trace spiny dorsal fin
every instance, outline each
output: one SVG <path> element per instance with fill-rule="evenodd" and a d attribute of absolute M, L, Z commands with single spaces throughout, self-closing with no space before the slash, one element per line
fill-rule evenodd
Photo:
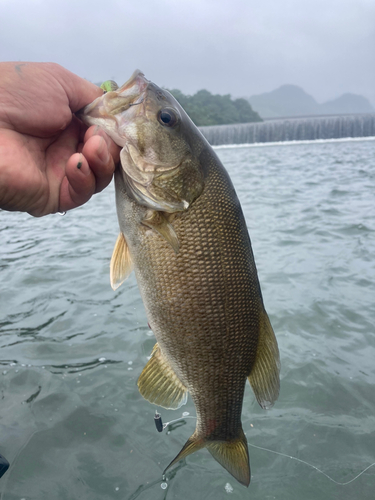
<path fill-rule="evenodd" d="M 150 402 L 168 409 L 177 409 L 187 402 L 187 389 L 181 382 L 163 355 L 157 343 L 156 343 L 152 352 L 151 357 L 142 372 L 137 382 L 139 390 L 142 396 Z"/>
<path fill-rule="evenodd" d="M 279 376 L 280 366 L 279 352 L 276 338 L 267 314 L 265 310 L 262 311 L 260 321 L 260 331 L 256 357 L 254 365 L 248 378 L 258 402 L 262 408 L 267 409 L 271 408 L 277 399 L 279 394 L 280 384 Z"/>
<path fill-rule="evenodd" d="M 130 254 L 129 249 L 124 236 L 122 232 L 120 232 L 115 244 L 110 264 L 110 278 L 111 286 L 115 291 L 131 273 L 133 269 L 133 265 Z"/>
<path fill-rule="evenodd" d="M 162 212 L 152 211 L 150 215 L 141 222 L 141 223 L 155 231 L 165 239 L 171 246 L 177 255 L 179 251 L 179 243 L 178 238 L 171 223 L 168 221 Z"/>

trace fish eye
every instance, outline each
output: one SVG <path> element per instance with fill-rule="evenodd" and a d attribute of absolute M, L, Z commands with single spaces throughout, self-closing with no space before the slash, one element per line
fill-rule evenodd
<path fill-rule="evenodd" d="M 176 125 L 178 121 L 178 115 L 173 109 L 169 108 L 164 108 L 159 112 L 158 117 L 159 122 L 163 125 L 168 127 L 172 127 Z"/>

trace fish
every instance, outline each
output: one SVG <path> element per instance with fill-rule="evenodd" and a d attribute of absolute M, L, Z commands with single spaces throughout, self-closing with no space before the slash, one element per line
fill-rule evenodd
<path fill-rule="evenodd" d="M 138 69 L 120 89 L 113 81 L 103 87 L 106 92 L 80 111 L 79 116 L 86 124 L 100 126 L 121 148 L 120 161 L 115 170 L 116 205 L 120 230 L 111 259 L 110 278 L 113 290 L 118 288 L 134 269 L 149 324 L 157 341 L 137 383 L 141 395 L 148 401 L 160 407 L 175 409 L 186 403 L 188 392 L 195 406 L 197 419 L 195 431 L 164 471 L 194 452 L 205 447 L 223 467 L 243 485 L 248 486 L 250 482 L 250 466 L 247 440 L 242 427 L 241 416 L 246 381 L 249 381 L 259 405 L 265 409 L 272 407 L 279 394 L 280 357 L 276 338 L 264 306 L 250 239 L 242 209 L 229 175 L 216 154 L 205 138 L 173 96 L 147 79 Z"/>

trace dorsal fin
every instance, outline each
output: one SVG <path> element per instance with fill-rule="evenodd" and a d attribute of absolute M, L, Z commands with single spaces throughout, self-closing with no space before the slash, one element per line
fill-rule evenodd
<path fill-rule="evenodd" d="M 258 402 L 261 407 L 265 409 L 271 408 L 278 397 L 280 385 L 279 375 L 280 367 L 279 351 L 275 335 L 266 311 L 264 309 L 260 318 L 260 327 L 259 338 L 255 362 L 248 378 Z"/>
<path fill-rule="evenodd" d="M 111 286 L 115 291 L 131 273 L 134 267 L 132 261 L 130 254 L 129 249 L 124 236 L 122 232 L 120 232 L 115 244 L 110 264 L 110 278 Z"/>

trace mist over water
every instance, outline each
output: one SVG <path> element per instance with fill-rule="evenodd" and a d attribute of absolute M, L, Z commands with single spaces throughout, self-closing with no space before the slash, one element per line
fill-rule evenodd
<path fill-rule="evenodd" d="M 65 214 L 36 219 L 24 214 L 0 212 L 0 451 L 12 464 L 0 481 L 0 500 L 140 499 L 236 499 L 373 500 L 375 485 L 375 466 L 347 486 L 338 486 L 313 469 L 294 460 L 249 447 L 252 475 L 249 490 L 238 484 L 204 449 L 190 456 L 162 479 L 162 472 L 194 430 L 193 418 L 173 425 L 161 434 L 156 431 L 153 420 L 156 407 L 141 398 L 136 383 L 155 342 L 151 333 L 133 274 L 115 293 L 109 286 L 109 261 L 118 232 L 113 185 L 83 207 Z M 234 183 L 246 217 L 262 287 L 265 304 L 278 339 L 282 363 L 280 396 L 273 409 L 265 412 L 257 404 L 251 390 L 247 386 L 243 408 L 243 424 L 249 443 L 293 456 L 317 466 L 339 482 L 349 481 L 375 460 L 375 202 L 375 141 L 350 142 L 217 149 Z M 177 412 L 159 409 L 164 422 L 178 418 L 184 410 L 195 416 L 191 400 Z"/>

